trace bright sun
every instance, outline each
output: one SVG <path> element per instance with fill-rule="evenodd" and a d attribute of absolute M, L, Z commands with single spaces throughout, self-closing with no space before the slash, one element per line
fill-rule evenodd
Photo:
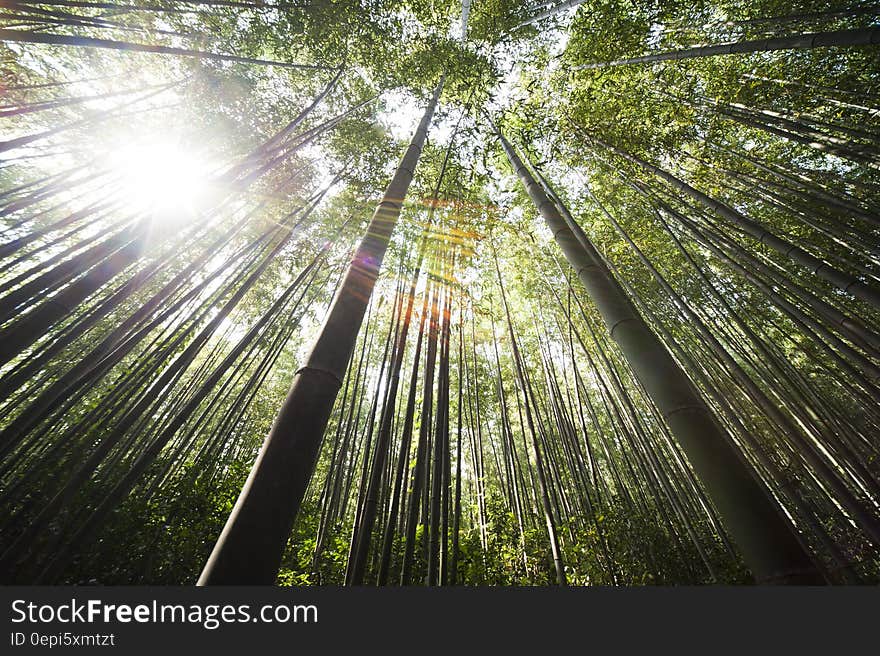
<path fill-rule="evenodd" d="M 210 173 L 206 162 L 179 145 L 168 142 L 154 141 L 149 143 L 126 146 L 116 151 L 110 158 L 110 164 L 120 177 L 122 195 L 128 205 L 137 211 L 150 214 L 155 220 L 172 223 L 189 220 L 196 216 L 207 194 Z"/>

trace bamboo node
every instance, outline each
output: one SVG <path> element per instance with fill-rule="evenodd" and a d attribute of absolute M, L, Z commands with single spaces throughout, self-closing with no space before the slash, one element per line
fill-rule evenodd
<path fill-rule="evenodd" d="M 295 376 L 308 372 L 313 372 L 325 375 L 331 377 L 336 382 L 337 386 L 341 388 L 343 384 L 342 379 L 337 374 L 330 370 L 311 366 L 303 366 L 295 372 Z"/>

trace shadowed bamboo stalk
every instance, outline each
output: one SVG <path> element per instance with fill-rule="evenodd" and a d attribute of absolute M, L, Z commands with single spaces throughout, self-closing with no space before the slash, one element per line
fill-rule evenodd
<path fill-rule="evenodd" d="M 596 62 L 573 67 L 572 70 L 586 70 L 625 65 L 672 60 L 679 60 L 719 55 L 737 54 L 798 49 L 808 49 L 828 47 L 846 47 L 874 45 L 880 43 L 880 27 L 813 33 L 698 47 L 637 57 L 620 59 L 604 62 Z"/>
<path fill-rule="evenodd" d="M 22 31 L 18 30 L 0 29 L 0 42 L 16 42 L 117 50 L 198 58 L 206 60 L 222 61 L 300 69 L 328 69 L 337 67 L 319 65 L 274 61 L 193 50 L 168 46 L 125 42 L 90 37 Z"/>
<path fill-rule="evenodd" d="M 875 306 L 880 308 L 880 290 L 863 282 L 854 276 L 832 266 L 798 246 L 772 233 L 761 224 L 698 190 L 674 175 L 635 156 L 613 145 L 603 141 L 576 128 L 587 139 L 654 174 L 679 190 L 697 201 L 703 206 L 736 225 L 762 243 L 845 292 Z"/>
<path fill-rule="evenodd" d="M 342 382 L 382 261 L 421 153 L 443 84 L 441 79 L 408 148 L 371 221 L 328 313 L 327 318 L 305 365 L 296 373 L 292 386 L 227 522 L 198 581 L 198 585 L 239 584 L 270 584 L 274 582 L 288 537 L 313 471 L 329 416 Z"/>
<path fill-rule="evenodd" d="M 528 26 L 550 17 L 567 9 L 573 8 L 577 7 L 585 2 L 585 0 L 563 0 L 558 3 L 546 3 L 537 9 L 547 9 L 539 13 L 515 26 L 511 31 L 512 32 Z"/>
<path fill-rule="evenodd" d="M 596 305 L 614 340 L 620 347 L 637 377 L 660 411 L 719 510 L 725 525 L 743 552 L 744 557 L 758 580 L 767 583 L 819 584 L 824 582 L 789 524 L 734 449 L 689 379 L 635 309 L 584 235 L 579 238 L 506 139 L 498 131 L 498 136 L 512 166 L 561 249 Z"/>

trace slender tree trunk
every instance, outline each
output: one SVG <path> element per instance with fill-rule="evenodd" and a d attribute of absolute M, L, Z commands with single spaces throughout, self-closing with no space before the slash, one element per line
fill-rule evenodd
<path fill-rule="evenodd" d="M 248 64 L 275 66 L 299 69 L 321 69 L 336 68 L 331 66 L 314 65 L 274 61 L 199 51 L 168 46 L 124 42 L 90 37 L 56 34 L 5 29 L 0 29 L 0 41 L 7 42 L 17 42 L 119 50 L 130 52 L 139 52 L 198 58 L 206 60 L 233 62 Z"/>
<path fill-rule="evenodd" d="M 313 470 L 325 429 L 351 353 L 389 241 L 415 170 L 442 87 L 441 81 L 381 202 L 354 257 L 305 366 L 297 372 L 290 391 L 199 580 L 198 585 L 241 584 L 270 584 L 274 582 L 288 537 Z"/>
<path fill-rule="evenodd" d="M 670 60 L 680 60 L 718 55 L 739 54 L 797 49 L 807 49 L 829 47 L 846 47 L 874 45 L 880 43 L 880 28 L 873 27 L 820 33 L 813 33 L 692 48 L 637 57 L 620 59 L 604 62 L 597 62 L 573 67 L 573 70 L 584 70 L 643 63 L 647 63 Z"/>
<path fill-rule="evenodd" d="M 463 331 L 463 307 L 460 311 L 459 326 L 458 370 L 457 383 L 458 387 L 457 414 L 456 463 L 453 514 L 451 559 L 449 577 L 449 584 L 455 586 L 458 581 L 458 565 L 459 537 L 461 521 L 461 494 L 462 490 L 461 481 L 463 414 L 463 396 L 462 391 L 464 370 Z M 477 470 L 474 475 L 479 475 Z"/>
<path fill-rule="evenodd" d="M 426 289 L 424 302 L 421 313 L 419 330 L 414 353 L 405 413 L 404 418 L 404 424 L 401 435 L 393 489 L 388 517 L 384 531 L 377 585 L 384 586 L 387 582 L 390 569 L 395 526 L 397 522 L 405 480 L 411 444 L 412 433 L 415 417 L 416 395 L 425 325 L 428 313 L 428 290 Z"/>
<path fill-rule="evenodd" d="M 563 0 L 558 3 L 546 3 L 541 8 L 547 8 L 529 19 L 515 26 L 511 31 L 512 32 L 550 17 L 564 10 L 576 7 L 584 3 L 587 0 Z"/>
<path fill-rule="evenodd" d="M 583 241 L 577 238 L 571 227 L 500 132 L 499 138 L 512 166 L 570 264 L 575 270 L 600 312 L 614 341 L 618 343 L 634 372 L 659 409 L 673 433 L 677 437 L 758 580 L 767 583 L 824 583 L 809 556 L 774 503 L 769 500 L 767 492 L 740 458 L 688 378 L 640 316 L 605 266 L 600 256 L 582 236 Z"/>
<path fill-rule="evenodd" d="M 764 244 L 842 290 L 875 306 L 880 308 L 880 290 L 862 282 L 852 275 L 833 267 L 794 244 L 771 233 L 762 225 L 700 191 L 670 173 L 612 145 L 598 139 L 590 135 L 585 135 L 591 140 L 633 163 L 651 172 L 699 202 L 703 206 L 739 226 L 750 235 Z"/>

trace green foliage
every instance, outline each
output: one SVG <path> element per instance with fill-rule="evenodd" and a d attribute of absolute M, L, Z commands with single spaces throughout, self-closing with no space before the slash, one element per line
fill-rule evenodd
<path fill-rule="evenodd" d="M 139 495 L 132 495 L 114 511 L 100 537 L 90 547 L 88 552 L 73 561 L 63 580 L 66 584 L 87 585 L 124 585 L 133 584 L 178 585 L 184 583 L 194 583 L 236 499 L 248 472 L 248 465 L 234 462 L 225 473 L 214 478 L 199 475 L 191 466 L 182 468 L 176 480 L 163 486 L 162 494 L 151 497 L 145 501 Z"/>
<path fill-rule="evenodd" d="M 394 332 L 394 289 L 407 290 L 425 228 L 430 236 L 400 379 L 407 380 L 425 287 L 448 291 L 452 333 L 450 391 L 463 380 L 464 410 L 450 398 L 450 430 L 463 426 L 462 504 L 457 583 L 468 585 L 550 585 L 557 581 L 543 515 L 538 511 L 535 455 L 524 414 L 521 365 L 530 381 L 540 447 L 552 461 L 551 494 L 567 577 L 575 585 L 746 583 L 750 578 L 704 491 L 512 172 L 489 119 L 545 174 L 647 321 L 688 374 L 740 450 L 837 583 L 849 568 L 863 581 L 879 580 L 876 547 L 802 449 L 810 445 L 857 501 L 874 511 L 880 460 L 875 442 L 877 344 L 852 332 L 853 321 L 877 334 L 878 311 L 799 266 L 597 139 L 661 168 L 766 228 L 873 286 L 880 281 L 877 253 L 878 71 L 876 48 L 815 48 L 577 70 L 577 66 L 713 44 L 876 25 L 876 15 L 845 2 L 593 0 L 526 26 L 548 3 L 489 0 L 472 2 L 467 40 L 459 40 L 460 2 L 336 0 L 251 8 L 162 3 L 170 12 L 67 8 L 85 22 L 48 24 L 56 33 L 155 43 L 320 67 L 300 70 L 188 58 L 26 44 L 1 46 L 5 136 L 44 135 L 0 168 L 3 247 L 34 237 L 2 262 L 4 296 L 141 216 L 103 159 L 136 138 L 167 139 L 211 162 L 212 202 L 199 210 L 206 230 L 184 239 L 187 223 L 154 224 L 136 260 L 65 315 L 0 370 L 0 385 L 39 362 L 0 402 L 0 430 L 16 426 L 42 398 L 40 421 L 12 439 L 0 470 L 4 548 L 58 498 L 65 500 L 19 552 L 21 580 L 34 580 L 57 553 L 70 558 L 59 580 L 72 583 L 187 583 L 197 577 L 312 339 L 418 116 L 402 116 L 399 98 L 420 109 L 443 77 L 440 103 L 352 361 L 319 457 L 312 487 L 296 521 L 277 582 L 282 585 L 344 584 L 366 447 L 382 404 L 383 337 Z M 109 516 L 67 555 L 63 548 L 240 339 L 314 260 L 314 273 L 181 424 Z M 229 316 L 166 387 L 152 387 L 225 303 L 292 216 L 298 220 L 289 240 Z M 131 349 L 48 400 L 40 397 L 191 265 L 192 273 L 157 307 L 116 337 Z M 292 132 L 297 137 L 320 131 L 252 177 L 231 175 L 308 107 L 341 67 L 340 80 Z M 738 366 L 804 435 L 799 443 L 760 408 L 733 368 Z M 410 584 L 426 581 L 430 540 L 427 518 L 419 517 Z M 11 309 L 4 331 L 74 279 L 73 275 Z M 76 174 L 45 197 L 17 187 L 70 171 Z M 397 582 L 407 544 L 397 529 L 391 541 L 391 581 Z M 100 317 L 101 307 L 156 262 L 160 268 Z M 366 581 L 376 580 L 384 525 L 372 534 Z M 307 220 L 296 212 L 338 175 L 339 181 Z M 132 103 L 102 94 L 145 92 L 175 81 L 167 92 Z M 106 213 L 75 214 L 108 197 L 118 204 Z M 416 455 L 411 444 L 402 495 L 405 508 Z M 416 399 L 437 382 L 424 380 L 424 346 Z M 712 347 L 691 317 L 696 315 L 720 346 Z M 417 402 L 413 433 L 429 424 Z M 396 417 L 391 454 L 399 448 L 401 417 Z M 460 323 L 465 363 L 456 353 Z M 517 363 L 509 330 L 524 355 Z M 339 486 L 328 501 L 325 482 Z M 313 260 L 327 239 L 326 258 Z M 507 326 L 501 287 L 512 318 Z M 343 114 L 330 131 L 318 129 Z"/>

